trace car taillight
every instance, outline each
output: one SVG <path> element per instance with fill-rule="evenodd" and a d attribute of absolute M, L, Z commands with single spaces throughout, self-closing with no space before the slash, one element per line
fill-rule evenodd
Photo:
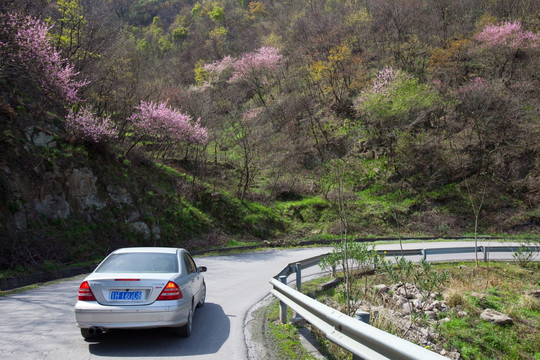
<path fill-rule="evenodd" d="M 174 300 L 181 299 L 182 297 L 182 293 L 180 289 L 177 284 L 171 281 L 169 281 L 162 291 L 157 300 Z"/>
<path fill-rule="evenodd" d="M 90 287 L 87 281 L 84 281 L 80 286 L 78 294 L 78 300 L 85 301 L 96 301 L 96 299 L 90 288 Z"/>

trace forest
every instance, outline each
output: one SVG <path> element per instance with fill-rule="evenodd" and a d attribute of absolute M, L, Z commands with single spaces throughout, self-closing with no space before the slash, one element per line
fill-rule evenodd
<path fill-rule="evenodd" d="M 540 2 L 532 0 L 258 0 L 4 0 L 0 6 L 0 189 L 1 246 L 2 268 L 12 269 L 21 263 L 64 262 L 92 259 L 122 245 L 174 245 L 197 248 L 254 240 L 299 239 L 347 234 L 358 236 L 415 234 L 420 235 L 493 234 L 538 235 L 540 227 Z M 87 171 L 95 196 L 89 206 L 86 190 L 75 194 L 69 179 L 36 195 L 31 184 L 51 184 L 51 176 L 68 178 Z M 61 212 L 46 207 L 61 198 L 64 204 Z M 45 146 L 36 137 L 48 139 Z"/>

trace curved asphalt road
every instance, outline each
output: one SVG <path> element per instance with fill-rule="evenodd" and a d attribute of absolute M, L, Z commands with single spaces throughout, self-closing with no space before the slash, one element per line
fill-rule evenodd
<path fill-rule="evenodd" d="M 330 248 L 311 248 L 307 249 L 271 250 L 233 255 L 201 257 L 195 258 L 198 266 L 208 266 L 208 272 L 204 274 L 208 291 L 206 305 L 195 312 L 192 336 L 179 339 L 164 329 L 110 332 L 97 342 L 85 342 L 75 324 L 73 310 L 79 285 L 83 276 L 19 293 L 0 297 L 0 359 L 117 359 L 129 357 L 140 359 L 174 358 L 191 359 L 224 359 L 229 360 L 248 359 L 248 346 L 244 334 L 245 322 L 252 307 L 268 295 L 271 288 L 269 280 L 289 263 L 326 253 Z M 471 242 L 439 243 L 405 243 L 404 248 L 448 247 L 453 246 L 474 246 Z M 320 271 L 317 266 L 302 272 L 305 276 Z M 398 244 L 376 246 L 381 249 L 397 249 Z M 475 259 L 471 255 L 449 255 L 461 259 Z M 510 259 L 512 254 L 496 254 Z M 478 245 L 491 245 L 485 242 Z"/>

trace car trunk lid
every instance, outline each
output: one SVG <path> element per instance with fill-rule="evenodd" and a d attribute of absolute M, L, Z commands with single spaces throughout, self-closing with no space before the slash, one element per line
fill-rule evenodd
<path fill-rule="evenodd" d="M 103 305 L 120 305 L 124 306 L 135 305 L 147 305 L 153 303 L 174 274 L 160 274 L 157 277 L 156 274 L 139 274 L 135 275 L 131 273 L 121 274 L 101 274 L 92 274 L 87 280 L 94 295 L 99 303 Z"/>

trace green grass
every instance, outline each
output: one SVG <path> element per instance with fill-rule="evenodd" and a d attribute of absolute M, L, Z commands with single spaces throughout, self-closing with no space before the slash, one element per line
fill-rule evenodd
<path fill-rule="evenodd" d="M 315 358 L 305 350 L 300 341 L 298 329 L 294 326 L 289 324 L 280 324 L 279 317 L 279 301 L 276 300 L 271 303 L 266 312 L 266 336 L 269 344 L 272 348 L 272 352 L 278 359 L 289 360 L 310 360 Z M 290 319 L 292 315 L 290 308 L 288 310 L 288 318 Z"/>
<path fill-rule="evenodd" d="M 451 346 L 458 348 L 464 359 L 491 359 L 503 357 L 515 359 L 526 358 L 519 355 L 518 348 L 530 347 L 530 344 L 526 345 L 526 341 L 520 341 L 516 333 L 511 326 L 501 326 L 482 321 L 475 322 L 470 316 L 469 318 L 452 318 L 450 322 L 444 323 L 440 332 L 448 339 Z"/>
<path fill-rule="evenodd" d="M 34 284 L 15 289 L 9 290 L 4 291 L 0 290 L 0 297 L 4 296 L 18 293 L 33 289 L 37 288 L 41 285 L 37 284 Z"/>
<path fill-rule="evenodd" d="M 248 246 L 252 246 L 261 245 L 259 244 L 261 243 L 252 241 L 253 242 L 243 242 L 233 238 L 231 239 L 229 239 L 225 245 L 225 247 L 237 247 Z"/>
<path fill-rule="evenodd" d="M 307 197 L 300 200 L 276 202 L 274 206 L 276 210 L 289 226 L 289 233 L 309 237 L 314 235 L 327 233 L 337 218 L 335 212 L 332 208 L 330 203 L 320 197 Z"/>

